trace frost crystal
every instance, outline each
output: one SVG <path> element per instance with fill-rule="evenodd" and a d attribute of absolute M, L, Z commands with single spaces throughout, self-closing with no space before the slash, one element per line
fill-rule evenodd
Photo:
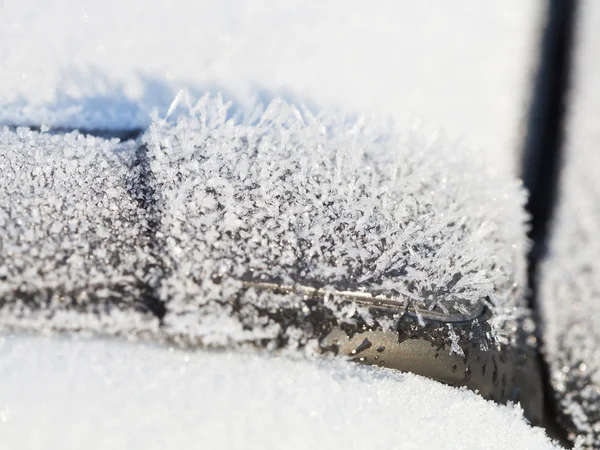
<path fill-rule="evenodd" d="M 175 124 L 157 121 L 143 138 L 156 191 L 167 271 L 161 287 L 161 297 L 167 301 L 167 325 L 178 330 L 185 323 L 185 334 L 204 333 L 205 327 L 186 328 L 206 319 L 206 305 L 211 301 L 257 305 L 266 311 L 292 306 L 301 299 L 294 295 L 272 295 L 241 287 L 250 285 L 309 286 L 326 290 L 379 293 L 398 299 L 405 305 L 420 303 L 422 311 L 469 310 L 487 297 L 495 296 L 498 324 L 518 306 L 523 286 L 524 223 L 523 194 L 518 184 L 505 181 L 481 160 L 481 154 L 437 137 L 430 138 L 413 129 L 408 135 L 399 134 L 392 126 L 380 126 L 361 118 L 353 121 L 330 113 L 317 116 L 275 100 L 257 120 L 239 123 L 228 119 L 227 106 L 220 99 L 206 96 Z M 224 279 L 239 286 L 224 293 Z M 181 322 L 182 315 L 198 315 L 198 320 Z"/>
<path fill-rule="evenodd" d="M 251 120 L 228 119 L 228 106 L 219 99 L 206 96 L 175 122 L 156 120 L 144 136 L 139 147 L 72 135 L 61 137 L 21 130 L 2 133 L 2 209 L 5 226 L 0 270 L 10 274 L 1 281 L 6 299 L 2 322 L 18 323 L 8 317 L 21 307 L 33 321 L 31 297 L 46 317 L 69 317 L 57 327 L 90 326 L 76 319 L 73 311 L 93 311 L 96 322 L 124 320 L 123 331 L 138 327 L 185 342 L 222 345 L 245 341 L 306 346 L 320 325 L 311 321 L 312 304 L 306 304 L 311 288 L 323 293 L 320 321 L 375 324 L 367 310 L 340 298 L 340 290 L 359 295 L 379 295 L 395 299 L 401 311 L 413 306 L 421 321 L 431 313 L 467 313 L 490 298 L 497 332 L 506 329 L 522 306 L 525 252 L 523 193 L 519 185 L 496 173 L 478 152 L 418 129 L 402 134 L 391 125 L 330 114 L 313 115 L 278 100 Z M 160 327 L 148 317 L 149 311 L 160 320 Z"/>
<path fill-rule="evenodd" d="M 0 287 L 1 323 L 5 326 L 42 328 L 48 324 L 54 328 L 102 330 L 112 332 L 140 331 L 156 328 L 157 322 L 144 300 L 148 285 L 152 283 L 151 261 L 145 249 L 150 245 L 144 230 L 149 227 L 144 212 L 135 198 L 135 146 L 133 142 L 122 144 L 73 133 L 60 136 L 21 129 L 14 131 L 0 128 Z"/>

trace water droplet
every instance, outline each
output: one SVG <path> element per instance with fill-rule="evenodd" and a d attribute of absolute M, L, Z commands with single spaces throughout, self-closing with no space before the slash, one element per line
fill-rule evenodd
<path fill-rule="evenodd" d="M 372 345 L 372 344 L 366 337 L 363 341 L 356 349 L 352 350 L 351 354 L 354 355 L 355 355 L 365 350 L 369 349 Z"/>
<path fill-rule="evenodd" d="M 472 374 L 470 366 L 466 366 L 468 367 L 465 370 L 465 381 L 469 381 L 471 378 Z"/>

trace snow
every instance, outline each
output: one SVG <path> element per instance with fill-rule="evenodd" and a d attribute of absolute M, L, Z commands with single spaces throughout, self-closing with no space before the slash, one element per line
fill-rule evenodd
<path fill-rule="evenodd" d="M 546 356 L 550 364 L 553 385 L 563 414 L 573 436 L 579 435 L 589 447 L 600 447 L 600 331 L 598 324 L 600 316 L 600 241 L 597 236 L 600 225 L 600 190 L 598 182 L 600 135 L 598 124 L 600 117 L 600 92 L 598 85 L 600 66 L 597 59 L 600 52 L 600 4 L 593 1 L 585 1 L 580 4 L 574 78 L 569 113 L 566 145 L 559 194 L 559 202 L 553 227 L 548 257 L 542 267 L 540 300 L 545 323 L 544 331 Z"/>
<path fill-rule="evenodd" d="M 237 352 L 188 352 L 146 344 L 74 338 L 50 338 L 0 335 L 0 442 L 2 448 L 37 449 L 165 449 L 304 449 L 308 448 L 341 449 L 385 448 L 394 449 L 502 449 L 513 448 L 537 450 L 555 448 L 541 429 L 528 426 L 517 407 L 497 405 L 483 400 L 475 394 L 413 375 L 355 365 L 335 360 L 303 360 Z"/>
<path fill-rule="evenodd" d="M 245 2 L 237 0 L 161 0 L 151 3 L 136 1 L 5 0 L 0 13 L 0 123 L 95 128 L 146 127 L 150 122 L 148 112 L 157 107 L 163 115 L 179 89 L 187 86 L 195 96 L 220 92 L 243 110 L 253 104 L 253 97 L 266 104 L 279 95 L 294 104 L 304 104 L 314 110 L 336 107 L 347 111 L 392 116 L 400 123 L 423 119 L 435 126 L 443 126 L 452 136 L 467 135 L 470 141 L 497 156 L 497 165 L 514 168 L 530 79 L 536 62 L 534 58 L 544 1 L 505 0 L 500 8 L 490 8 L 477 0 L 379 1 L 376 6 L 362 1 L 330 0 L 317 2 L 264 0 Z"/>

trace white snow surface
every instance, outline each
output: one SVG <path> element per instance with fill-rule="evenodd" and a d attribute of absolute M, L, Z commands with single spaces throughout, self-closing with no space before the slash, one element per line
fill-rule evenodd
<path fill-rule="evenodd" d="M 550 241 L 549 256 L 542 267 L 540 300 L 544 316 L 545 353 L 551 368 L 553 385 L 558 396 L 560 407 L 572 423 L 572 438 L 580 434 L 583 443 L 593 448 L 600 448 L 600 326 L 600 220 L 600 187 L 598 180 L 600 160 L 600 90 L 598 83 L 600 79 L 600 3 L 593 1 L 583 1 L 578 12 L 579 24 L 576 46 L 575 67 L 569 114 L 564 160 L 559 191 L 559 201 Z"/>
<path fill-rule="evenodd" d="M 150 123 L 148 112 L 157 107 L 163 114 L 179 89 L 187 86 L 194 95 L 221 92 L 244 111 L 256 99 L 266 104 L 280 95 L 293 104 L 304 104 L 314 109 L 337 107 L 347 111 L 392 116 L 401 124 L 422 118 L 437 126 L 442 126 L 453 135 L 467 135 L 470 141 L 497 156 L 496 165 L 513 169 L 527 103 L 528 84 L 535 65 L 535 53 L 544 1 L 507 0 L 494 9 L 477 0 L 445 1 L 380 0 L 376 5 L 365 1 L 329 0 L 308 3 L 300 0 L 208 0 L 160 0 L 150 3 L 139 0 L 51 0 L 4 0 L 0 10 L 0 124 L 101 128 L 145 127 Z"/>
<path fill-rule="evenodd" d="M 485 401 L 472 392 L 454 388 L 410 374 L 350 364 L 336 360 L 295 360 L 251 353 L 231 352 L 188 352 L 149 345 L 113 341 L 0 335 L 0 447 L 5 448 L 31 450 L 54 448 L 65 450 L 76 449 L 213 449 L 353 449 L 376 448 L 399 449 L 523 449 L 538 450 L 555 448 L 542 429 L 528 426 L 517 407 L 498 405 Z"/>

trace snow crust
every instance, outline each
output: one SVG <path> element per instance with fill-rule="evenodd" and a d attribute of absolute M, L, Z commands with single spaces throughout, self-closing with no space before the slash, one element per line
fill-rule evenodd
<path fill-rule="evenodd" d="M 527 426 L 518 407 L 495 405 L 468 391 L 454 388 L 410 374 L 348 364 L 342 361 L 292 359 L 240 352 L 188 352 L 154 346 L 102 340 L 65 339 L 2 335 L 0 341 L 0 447 L 28 450 L 54 448 L 69 449 L 190 449 L 194 448 L 227 449 L 304 449 L 308 448 L 345 449 L 383 448 L 396 449 L 502 449 L 513 448 L 538 450 L 555 448 L 542 429 Z"/>
<path fill-rule="evenodd" d="M 279 95 L 291 103 L 308 105 L 313 111 L 331 107 L 395 117 L 400 124 L 423 117 L 430 123 L 443 126 L 451 135 L 467 135 L 471 141 L 496 156 L 496 166 L 513 168 L 516 160 L 530 77 L 532 76 L 544 1 L 507 0 L 493 10 L 477 0 L 445 1 L 381 0 L 375 6 L 363 1 L 331 0 L 307 3 L 300 0 L 214 0 L 199 2 L 191 0 L 157 0 L 150 6 L 145 1 L 39 0 L 34 1 L 4 0 L 0 15 L 0 124 L 100 128 L 147 127 L 150 122 L 148 112 L 157 107 L 163 115 L 178 90 L 187 86 L 197 97 L 207 92 L 222 92 L 242 110 L 251 107 L 255 98 L 266 104 Z"/>
<path fill-rule="evenodd" d="M 600 132 L 598 126 L 600 119 L 600 90 L 597 83 L 600 78 L 600 4 L 593 1 L 582 1 L 578 13 L 579 21 L 575 59 L 575 70 L 569 114 L 565 152 L 559 194 L 559 201 L 550 242 L 549 255 L 541 270 L 541 305 L 544 318 L 545 353 L 550 365 L 553 385 L 562 411 L 571 430 L 573 439 L 579 435 L 582 443 L 594 448 L 600 447 L 600 243 L 598 231 L 600 227 L 600 187 L 598 183 L 598 168 L 600 164 Z"/>

